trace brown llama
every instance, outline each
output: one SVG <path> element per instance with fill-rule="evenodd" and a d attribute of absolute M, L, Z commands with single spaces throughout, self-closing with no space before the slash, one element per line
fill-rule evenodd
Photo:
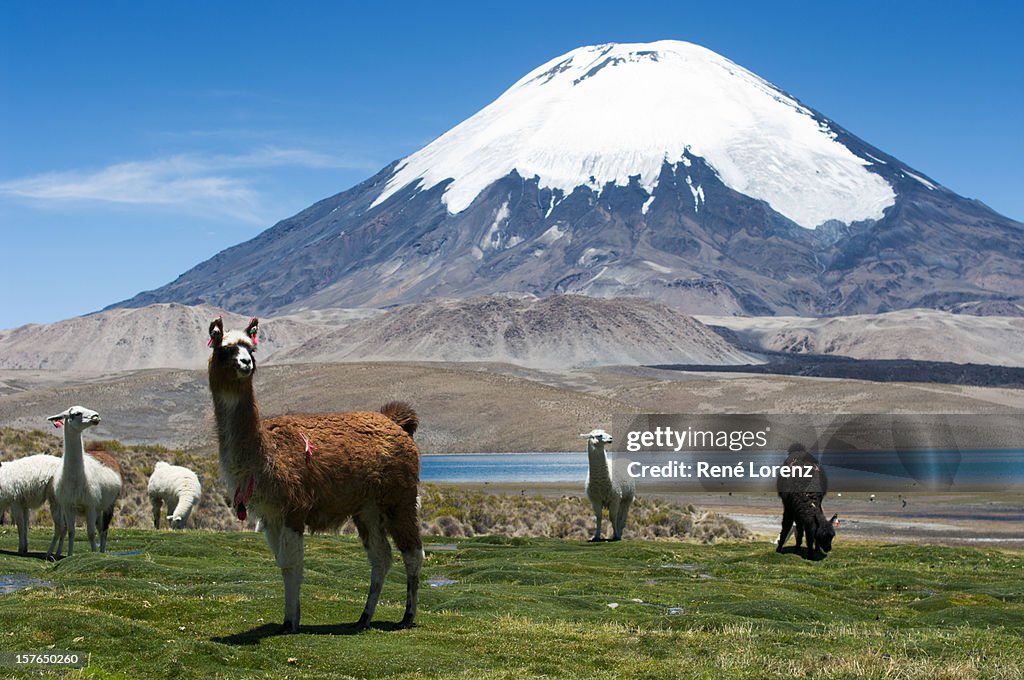
<path fill-rule="evenodd" d="M 367 603 L 356 625 L 359 629 L 369 628 L 393 555 L 386 535 L 391 535 L 404 560 L 407 586 L 406 606 L 401 628 L 415 626 L 419 578 L 423 557 L 418 515 L 419 450 L 412 437 L 419 422 L 411 406 L 398 401 L 387 404 L 378 412 L 356 412 L 285 416 L 261 419 L 253 388 L 258 322 L 254 317 L 244 331 L 225 332 L 221 318 L 210 323 L 209 384 L 213 400 L 219 446 L 220 464 L 229 489 L 234 492 L 233 509 L 242 520 L 250 509 L 262 520 L 262 528 L 284 578 L 284 622 L 280 632 L 298 632 L 300 619 L 300 588 L 303 577 L 303 534 L 307 526 L 313 532 L 338 528 L 352 517 L 372 567 Z"/>

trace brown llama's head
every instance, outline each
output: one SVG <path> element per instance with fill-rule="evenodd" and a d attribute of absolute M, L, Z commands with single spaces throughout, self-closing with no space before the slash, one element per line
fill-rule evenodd
<path fill-rule="evenodd" d="M 258 320 L 253 317 L 244 331 L 233 330 L 225 332 L 222 317 L 211 322 L 209 329 L 209 345 L 213 351 L 209 361 L 209 373 L 211 388 L 216 387 L 226 389 L 232 386 L 249 382 L 256 369 L 255 353 L 257 348 Z"/>

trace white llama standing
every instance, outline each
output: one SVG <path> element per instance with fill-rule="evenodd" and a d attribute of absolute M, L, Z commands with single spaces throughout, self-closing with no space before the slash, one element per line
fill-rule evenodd
<path fill-rule="evenodd" d="M 0 465 L 0 508 L 9 507 L 19 535 L 19 554 L 24 555 L 28 553 L 27 535 L 29 511 L 41 506 L 44 502 L 49 501 L 55 528 L 55 536 L 63 532 L 60 513 L 55 500 L 53 482 L 54 474 L 61 463 L 61 459 L 51 455 L 39 454 L 5 462 Z"/>
<path fill-rule="evenodd" d="M 91 549 L 96 551 L 96 533 L 99 526 L 100 540 L 100 552 L 105 552 L 107 533 L 116 501 L 121 492 L 122 482 L 120 474 L 84 451 L 82 435 L 85 430 L 100 423 L 100 415 L 94 411 L 80 406 L 72 406 L 63 412 L 48 418 L 56 427 L 64 427 L 64 451 L 62 464 L 56 471 L 54 477 L 54 491 L 68 536 L 68 557 L 72 556 L 75 537 L 75 524 L 77 513 L 82 512 L 86 517 L 86 527 Z M 48 554 L 53 555 L 59 538 L 55 535 Z"/>
<path fill-rule="evenodd" d="M 594 429 L 589 433 L 579 435 L 588 440 L 588 456 L 589 468 L 586 484 L 586 493 L 591 502 L 596 518 L 596 531 L 590 542 L 601 541 L 603 509 L 607 507 L 613 530 L 613 541 L 621 540 L 629 508 L 635 497 L 635 484 L 631 478 L 621 475 L 617 476 L 611 461 L 606 456 L 605 445 L 612 442 L 612 436 L 601 429 Z"/>

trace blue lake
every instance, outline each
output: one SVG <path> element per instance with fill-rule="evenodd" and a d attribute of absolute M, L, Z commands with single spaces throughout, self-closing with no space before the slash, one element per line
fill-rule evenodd
<path fill-rule="evenodd" d="M 1024 450 L 923 451 L 915 452 L 853 452 L 824 454 L 821 459 L 829 478 L 829 488 L 835 491 L 871 491 L 889 489 L 904 491 L 935 489 L 966 491 L 971 490 L 1005 491 L 1024 487 Z M 422 459 L 421 480 L 431 482 L 556 483 L 583 484 L 588 472 L 587 455 L 583 452 L 557 453 L 498 453 L 425 455 Z M 656 465 L 675 460 L 694 466 L 699 459 L 728 465 L 742 460 L 746 474 L 741 478 L 717 479 L 685 478 L 637 479 L 638 488 L 690 491 L 710 490 L 775 491 L 775 477 L 752 478 L 750 466 L 780 464 L 786 455 L 778 451 L 711 454 L 663 453 L 633 454 L 613 453 L 610 457 L 623 463 L 633 460 Z"/>
<path fill-rule="evenodd" d="M 564 453 L 501 453 L 424 455 L 421 460 L 421 477 L 422 481 L 445 482 L 574 482 L 582 485 L 588 470 L 587 455 L 583 452 Z"/>

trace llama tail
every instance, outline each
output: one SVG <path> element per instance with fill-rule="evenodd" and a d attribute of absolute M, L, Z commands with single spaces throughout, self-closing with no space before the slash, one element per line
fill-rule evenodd
<path fill-rule="evenodd" d="M 398 425 L 411 436 L 413 436 L 418 426 L 419 422 L 418 417 L 411 405 L 406 402 L 398 401 L 392 401 L 381 407 L 380 412 Z"/>

